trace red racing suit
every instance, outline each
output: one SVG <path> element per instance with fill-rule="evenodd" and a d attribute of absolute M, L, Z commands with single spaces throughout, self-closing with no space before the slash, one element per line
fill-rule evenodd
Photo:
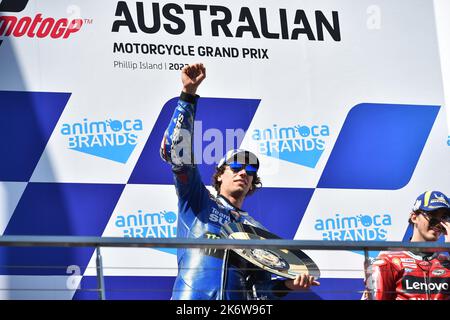
<path fill-rule="evenodd" d="M 389 252 L 385 251 L 380 253 L 376 259 L 372 260 L 367 269 L 366 284 L 366 290 L 362 298 L 364 300 L 450 300 L 450 260 L 448 256 L 441 253 L 414 253 L 410 251 Z"/>

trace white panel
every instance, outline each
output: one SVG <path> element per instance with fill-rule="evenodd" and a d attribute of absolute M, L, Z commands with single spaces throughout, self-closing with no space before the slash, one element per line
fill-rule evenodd
<path fill-rule="evenodd" d="M 64 276 L 10 276 L 0 275 L 0 300 L 71 300 L 75 292 L 75 290 L 79 285 L 82 277 L 80 275 Z"/>
<path fill-rule="evenodd" d="M 312 167 L 265 156 L 259 151 L 262 165 L 261 172 L 264 187 L 315 188 L 329 157 L 349 110 L 359 103 L 378 103 L 432 105 L 448 105 L 450 85 L 448 29 L 450 8 L 447 0 L 353 0 L 253 1 L 249 3 L 210 0 L 176 1 L 177 5 L 191 4 L 224 5 L 232 12 L 233 20 L 229 27 L 235 34 L 241 7 L 249 7 L 260 31 L 259 8 L 267 8 L 270 32 L 280 32 L 280 8 L 286 9 L 289 30 L 300 26 L 293 24 L 295 12 L 303 9 L 317 39 L 314 11 L 321 10 L 331 21 L 331 11 L 338 11 L 341 41 L 334 41 L 325 30 L 325 41 L 311 41 L 302 33 L 297 40 L 254 38 L 246 31 L 242 37 L 211 36 L 211 21 L 218 18 L 210 15 L 209 10 L 201 12 L 202 35 L 194 35 L 193 13 L 187 9 L 180 17 L 186 22 L 186 29 L 182 35 L 171 35 L 162 30 L 154 34 L 129 32 L 125 26 L 118 32 L 111 32 L 118 1 L 103 0 L 93 1 L 69 0 L 52 1 L 30 0 L 25 10 L 15 15 L 32 17 L 41 12 L 44 18 L 86 18 L 81 29 L 66 39 L 1 36 L 0 63 L 8 76 L 0 76 L 0 90 L 17 90 L 72 93 L 31 178 L 33 182 L 94 183 L 127 183 L 164 104 L 179 94 L 181 87 L 180 70 L 130 69 L 127 65 L 144 62 L 161 65 L 203 62 L 207 68 L 207 78 L 197 93 L 204 97 L 260 99 L 260 104 L 241 147 L 259 150 L 254 137 L 256 130 L 302 126 L 328 126 L 330 135 L 319 137 L 324 140 L 324 152 Z M 324 239 L 325 230 L 317 230 L 318 219 L 355 219 L 359 216 L 372 226 L 359 226 L 365 240 L 371 240 L 375 219 L 390 219 L 390 224 L 381 226 L 387 240 L 401 240 L 407 227 L 407 216 L 416 196 L 425 190 L 437 189 L 450 194 L 449 150 L 448 141 L 450 114 L 447 107 L 441 109 L 410 182 L 401 190 L 358 190 L 316 189 L 296 234 L 296 239 Z M 152 237 L 148 228 L 173 230 L 174 223 L 165 220 L 164 213 L 177 211 L 177 198 L 173 186 L 153 185 L 127 185 L 102 236 L 124 237 L 138 231 Z M 64 128 L 96 122 L 109 123 L 108 133 L 115 133 L 110 121 L 142 121 L 142 128 L 130 130 L 137 137 L 134 151 L 121 162 L 70 149 L 70 135 L 64 134 Z M 148 275 L 171 276 L 176 275 L 176 255 L 153 249 L 103 249 L 105 275 Z M 361 278 L 363 255 L 352 252 L 318 252 L 308 252 L 321 268 L 323 277 Z M 169 54 L 161 55 L 113 53 L 113 42 L 192 46 L 197 53 L 193 56 Z M 28 285 L 38 287 L 48 282 L 48 289 L 64 288 L 64 277 L 33 277 L 1 278 L 2 286 L 12 285 L 23 290 L 3 293 L 5 298 L 38 297 L 38 293 L 25 294 Z M 0 233 L 4 231 L 27 183 L 0 182 Z M 225 47 L 263 49 L 267 51 L 268 59 L 209 57 L 198 56 L 200 46 Z M 149 214 L 155 220 L 132 226 L 120 226 L 119 217 L 142 216 Z M 50 291 L 39 298 L 71 298 L 71 294 Z M 151 2 L 145 2 L 147 26 L 152 24 Z M 136 1 L 127 1 L 136 26 Z M 95 259 L 93 255 L 85 275 L 94 275 Z M 351 228 L 335 228 L 334 232 L 351 233 Z M 159 1 L 161 6 L 174 1 Z"/>
<path fill-rule="evenodd" d="M 176 236 L 177 200 L 174 186 L 150 185 L 127 185 L 108 223 L 102 236 L 107 237 L 161 238 L 172 238 Z M 102 248 L 102 253 L 105 275 L 141 275 L 164 276 L 175 276 L 177 272 L 175 249 L 170 252 L 164 252 L 159 250 L 147 248 Z M 95 253 L 94 252 L 85 275 L 95 275 Z"/>
<path fill-rule="evenodd" d="M 444 91 L 446 109 L 448 110 L 448 106 L 450 103 L 450 58 L 449 60 L 450 52 L 450 39 L 448 36 L 450 33 L 450 2 L 445 0 L 434 0 L 434 7 L 436 23 L 437 35 L 439 47 L 440 58 Z M 450 112 L 447 111 L 447 125 L 449 136 L 448 144 L 450 147 Z"/>
<path fill-rule="evenodd" d="M 0 182 L 0 234 L 3 234 L 24 191 L 26 187 L 27 183 L 19 182 Z"/>

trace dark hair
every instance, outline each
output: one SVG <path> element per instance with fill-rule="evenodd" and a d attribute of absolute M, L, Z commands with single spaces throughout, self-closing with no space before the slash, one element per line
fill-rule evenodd
<path fill-rule="evenodd" d="M 219 168 L 216 168 L 216 170 L 212 178 L 212 185 L 217 192 L 218 194 L 220 191 L 221 183 L 218 179 L 224 172 L 226 168 L 226 165 L 224 165 Z M 262 187 L 261 179 L 257 174 L 252 181 L 252 185 L 246 196 L 249 196 L 256 192 L 256 191 Z"/>
<path fill-rule="evenodd" d="M 411 212 L 410 215 L 411 216 L 411 213 L 412 214 L 419 215 L 424 211 L 420 210 L 415 210 Z M 409 216 L 408 223 L 411 225 L 413 225 L 413 223 L 411 219 L 411 217 L 410 217 Z"/>

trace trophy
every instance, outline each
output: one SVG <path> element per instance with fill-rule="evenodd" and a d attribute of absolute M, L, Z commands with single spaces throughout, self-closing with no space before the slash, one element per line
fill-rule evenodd
<path fill-rule="evenodd" d="M 317 266 L 312 259 L 301 250 L 273 249 L 244 249 L 234 248 L 233 251 L 246 260 L 258 267 L 271 273 L 290 279 L 295 279 L 297 275 L 307 273 L 313 276 L 317 279 L 320 277 L 320 272 Z M 230 223 L 222 226 L 221 233 L 222 237 L 228 239 L 246 240 L 281 239 L 280 237 L 265 230 L 251 225 L 239 223 Z"/>

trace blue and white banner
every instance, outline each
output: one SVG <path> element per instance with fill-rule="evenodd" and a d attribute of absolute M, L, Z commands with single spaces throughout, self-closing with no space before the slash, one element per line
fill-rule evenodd
<path fill-rule="evenodd" d="M 163 1 L 0 0 L 0 195 L 0 232 L 4 235 L 64 235 L 145 238 L 172 238 L 177 236 L 177 201 L 171 170 L 159 157 L 160 143 L 181 89 L 180 70 L 188 63 L 203 62 L 208 76 L 201 86 L 194 138 L 194 156 L 206 185 L 210 185 L 215 164 L 228 149 L 239 147 L 255 151 L 261 162 L 261 177 L 264 188 L 247 199 L 243 207 L 272 232 L 288 239 L 356 241 L 400 241 L 408 237 L 408 215 L 417 196 L 426 190 L 438 190 L 450 194 L 450 148 L 449 113 L 444 96 L 449 87 L 442 33 L 435 30 L 440 23 L 432 0 L 343 0 L 249 1 L 244 4 L 227 0 Z M 7 248 L 0 248 L 0 299 L 97 299 L 94 248 Z M 108 299 L 169 299 L 177 266 L 175 249 L 102 249 Z M 351 251 L 307 251 L 322 271 L 322 285 L 301 296 L 289 295 L 287 299 L 359 299 L 363 288 L 363 254 Z"/>

